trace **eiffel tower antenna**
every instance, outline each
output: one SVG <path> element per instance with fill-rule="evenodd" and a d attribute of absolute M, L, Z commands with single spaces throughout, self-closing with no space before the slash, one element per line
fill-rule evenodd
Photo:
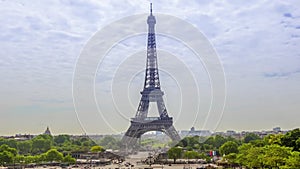
<path fill-rule="evenodd" d="M 150 15 L 152 15 L 152 3 L 150 3 Z"/>

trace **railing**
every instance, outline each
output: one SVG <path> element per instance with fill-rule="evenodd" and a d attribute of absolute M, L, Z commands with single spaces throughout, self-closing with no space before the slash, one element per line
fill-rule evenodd
<path fill-rule="evenodd" d="M 140 118 L 131 118 L 132 121 L 136 122 L 140 122 L 155 121 L 168 121 L 172 120 L 172 117 L 167 117 L 163 118 L 159 117 L 147 117 L 142 119 Z"/>

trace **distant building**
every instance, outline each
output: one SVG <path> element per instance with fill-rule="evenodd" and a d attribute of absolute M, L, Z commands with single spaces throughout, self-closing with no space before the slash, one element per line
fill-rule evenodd
<path fill-rule="evenodd" d="M 226 133 L 227 136 L 232 136 L 236 134 L 236 131 L 232 130 L 227 130 Z"/>
<path fill-rule="evenodd" d="M 208 130 L 195 130 L 195 127 L 193 127 L 189 130 L 184 130 L 180 131 L 180 135 L 184 137 L 185 136 L 210 136 L 212 133 Z"/>
<path fill-rule="evenodd" d="M 273 130 L 276 134 L 277 133 L 281 132 L 281 128 L 279 127 L 274 127 Z"/>
<path fill-rule="evenodd" d="M 51 135 L 51 133 L 49 128 L 48 125 L 44 133 L 43 134 L 47 135 Z"/>
<path fill-rule="evenodd" d="M 25 134 L 17 134 L 13 137 L 11 138 L 14 138 L 15 140 L 22 141 L 29 140 L 33 138 L 34 136 L 35 135 Z"/>

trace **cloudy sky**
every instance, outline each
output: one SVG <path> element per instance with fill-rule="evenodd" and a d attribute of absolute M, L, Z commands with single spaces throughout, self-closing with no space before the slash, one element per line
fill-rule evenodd
<path fill-rule="evenodd" d="M 103 28 L 125 17 L 149 12 L 149 1 L 125 1 L 121 3 L 117 0 L 105 1 L 56 0 L 42 1 L 12 1 L 1 0 L 0 5 L 0 44 L 1 48 L 0 53 L 0 135 L 9 135 L 17 133 L 42 133 L 48 125 L 54 134 L 62 133 L 81 134 L 85 132 L 90 133 L 121 133 L 127 129 L 129 122 L 126 118 L 133 117 L 138 104 L 143 83 L 143 70 L 145 53 L 146 35 L 142 34 L 126 39 L 117 44 L 107 55 L 97 70 L 95 81 L 96 102 L 103 112 L 101 116 L 89 119 L 94 120 L 89 123 L 84 120 L 80 121 L 81 115 L 76 114 L 73 102 L 72 91 L 73 74 L 77 60 L 81 52 L 92 37 Z M 215 127 L 207 128 L 203 125 L 211 102 L 209 79 L 204 67 L 199 60 L 193 60 L 193 53 L 188 49 L 184 48 L 182 44 L 162 35 L 157 36 L 159 62 L 162 69 L 160 73 L 161 77 L 162 89 L 166 92 L 165 99 L 170 115 L 175 117 L 175 127 L 179 130 L 188 129 L 194 125 L 196 129 L 227 130 L 264 130 L 279 126 L 286 130 L 300 126 L 300 18 L 299 1 L 237 1 L 212 1 L 208 0 L 194 1 L 173 1 L 153 1 L 154 13 L 165 14 L 179 18 L 200 30 L 214 48 L 223 66 L 226 80 L 226 103 L 224 112 L 218 117 L 222 120 L 208 123 L 216 123 Z M 124 92 L 121 81 L 124 71 L 128 74 L 133 73 L 126 84 L 126 97 L 117 96 Z M 103 94 L 108 92 L 113 98 L 113 103 Z M 109 117 L 122 117 L 121 120 L 112 121 Z M 175 70 L 173 65 L 184 65 Z M 188 103 L 180 107 L 188 97 Z M 180 75 L 183 71 L 190 75 Z M 160 23 L 157 17 L 157 26 Z M 194 83 L 185 83 L 187 80 Z M 125 105 L 126 100 L 130 102 Z"/>

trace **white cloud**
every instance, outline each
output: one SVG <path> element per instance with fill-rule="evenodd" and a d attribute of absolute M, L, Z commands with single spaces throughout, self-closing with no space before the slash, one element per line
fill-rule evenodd
<path fill-rule="evenodd" d="M 57 0 L 32 2 L 33 1 L 0 1 L 0 8 L 0 47 L 0 61 L 1 93 L 0 100 L 3 105 L 0 112 L 10 111 L 18 117 L 22 109 L 12 110 L 13 106 L 33 105 L 32 112 L 41 111 L 58 110 L 54 107 L 69 107 L 65 116 L 73 116 L 72 111 L 71 85 L 74 66 L 81 49 L 90 37 L 98 30 L 118 19 L 135 14 L 148 13 L 149 8 L 148 1 L 129 1 L 121 3 L 115 0 L 105 1 L 61 1 Z M 205 34 L 215 47 L 224 65 L 229 84 L 229 107 L 227 113 L 234 112 L 233 116 L 242 111 L 248 112 L 235 103 L 242 96 L 237 92 L 246 90 L 250 83 L 257 87 L 257 93 L 266 93 L 266 100 L 270 99 L 270 105 L 275 103 L 287 107 L 283 112 L 289 111 L 288 105 L 294 100 L 300 99 L 298 95 L 288 98 L 290 92 L 279 94 L 284 98 L 291 99 L 284 101 L 274 101 L 272 93 L 284 84 L 291 86 L 286 90 L 293 91 L 300 91 L 295 83 L 299 82 L 300 58 L 300 51 L 299 47 L 300 39 L 300 13 L 298 9 L 299 1 L 214 1 L 186 1 L 182 0 L 174 1 L 169 1 L 153 1 L 154 7 L 154 12 L 168 14 L 182 18 L 194 25 Z M 173 53 L 188 53 L 182 48 L 172 48 L 171 42 L 160 38 L 159 45 Z M 137 45 L 146 43 L 138 40 L 133 43 L 129 41 L 124 42 L 124 53 L 131 51 L 137 51 Z M 112 71 L 118 57 L 112 57 L 107 60 L 106 72 Z M 245 101 L 255 105 L 256 96 L 243 91 L 243 95 L 248 97 Z M 297 107 L 291 105 L 291 115 L 298 111 Z M 295 123 L 288 124 L 284 121 L 277 121 L 281 124 L 290 127 Z M 34 105 L 38 105 L 43 102 L 40 108 L 34 111 Z M 231 122 L 224 121 L 222 130 Z M 240 124 L 236 128 L 242 129 L 248 127 Z M 193 60 L 183 60 L 190 65 Z M 16 132 L 8 129 L 2 133 Z M 257 112 L 263 112 L 264 108 L 258 108 Z M 57 124 L 61 124 L 61 120 L 57 119 Z M 110 56 L 117 55 L 117 51 Z M 198 63 L 190 67 L 197 67 Z M 28 115 L 21 115 L 22 119 Z M 36 117 L 38 121 L 43 117 Z M 64 106 L 61 102 L 66 102 Z M 72 124 L 76 129 L 76 124 Z"/>

